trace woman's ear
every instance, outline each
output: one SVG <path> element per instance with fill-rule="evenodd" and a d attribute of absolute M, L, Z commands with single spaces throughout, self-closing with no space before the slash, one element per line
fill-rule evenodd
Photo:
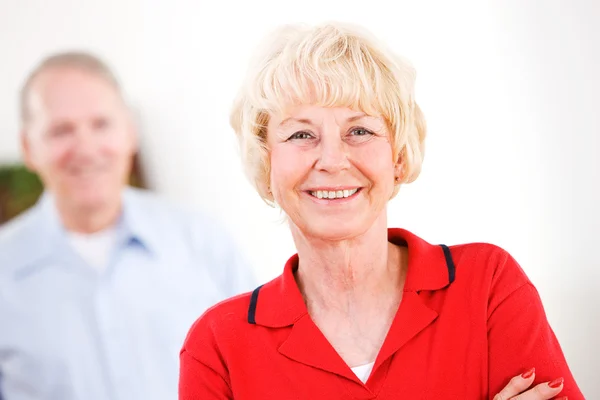
<path fill-rule="evenodd" d="M 397 184 L 401 182 L 404 176 L 404 168 L 403 159 L 401 155 L 399 155 L 397 160 L 394 166 L 394 175 L 395 183 Z"/>

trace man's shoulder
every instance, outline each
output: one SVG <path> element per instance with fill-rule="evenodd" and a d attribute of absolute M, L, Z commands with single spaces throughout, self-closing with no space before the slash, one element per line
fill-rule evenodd
<path fill-rule="evenodd" d="M 35 223 L 41 214 L 41 208 L 42 198 L 39 201 L 29 208 L 0 226 L 0 238 L 3 238 L 12 233 L 18 232 L 30 226 Z"/>
<path fill-rule="evenodd" d="M 17 266 L 22 264 L 31 258 L 36 256 L 36 251 L 41 248 L 42 243 L 40 243 L 38 233 L 43 223 L 40 212 L 39 205 L 36 205 L 7 222 L 0 227 L 0 274 L 7 272 L 6 268 Z"/>
<path fill-rule="evenodd" d="M 231 251 L 235 246 L 233 242 L 233 235 L 221 219 L 211 216 L 204 208 L 188 206 L 159 194 L 147 190 L 133 189 L 128 189 L 127 193 L 130 210 L 128 212 L 133 217 L 130 221 L 137 229 L 149 232 L 156 237 L 159 236 L 170 243 L 176 241 L 183 246 L 189 245 L 206 256 L 214 253 L 227 252 Z"/>
<path fill-rule="evenodd" d="M 128 188 L 126 191 L 127 200 L 137 213 L 141 213 L 146 217 L 157 222 L 173 222 L 184 225 L 196 224 L 212 220 L 205 211 L 192 207 L 186 206 L 161 194 L 146 189 L 132 188 Z"/>
<path fill-rule="evenodd" d="M 15 247 L 15 245 L 31 238 L 33 233 L 36 232 L 39 227 L 39 223 L 41 223 L 39 205 L 35 205 L 7 222 L 0 226 L 0 254 L 1 254 Z"/>
<path fill-rule="evenodd" d="M 178 207 L 176 203 L 163 195 L 147 189 L 133 188 L 131 187 L 124 190 L 127 205 L 131 204 L 133 206 L 137 208 L 142 208 L 146 212 L 158 212 L 162 214 L 174 213 L 181 212 L 181 207 Z"/>

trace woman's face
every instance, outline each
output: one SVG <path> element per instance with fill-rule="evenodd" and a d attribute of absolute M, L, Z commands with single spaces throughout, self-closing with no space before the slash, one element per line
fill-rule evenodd
<path fill-rule="evenodd" d="M 270 187 L 275 200 L 303 234 L 330 240 L 339 240 L 351 238 L 365 233 L 386 211 L 386 205 L 394 190 L 395 179 L 400 170 L 394 161 L 390 138 L 390 132 L 384 120 L 380 117 L 367 115 L 361 112 L 347 108 L 329 108 L 305 105 L 293 108 L 284 116 L 271 116 L 268 126 L 267 140 L 270 151 L 271 172 Z"/>

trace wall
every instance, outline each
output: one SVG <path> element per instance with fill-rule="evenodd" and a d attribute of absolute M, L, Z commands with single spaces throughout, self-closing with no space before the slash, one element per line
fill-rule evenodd
<path fill-rule="evenodd" d="M 278 212 L 265 206 L 244 179 L 238 160 L 233 135 L 227 124 L 229 108 L 253 46 L 270 29 L 281 22 L 314 22 L 333 19 L 363 23 L 412 61 L 418 70 L 417 97 L 428 119 L 429 137 L 423 174 L 415 183 L 404 187 L 390 206 L 390 225 L 406 227 L 435 243 L 486 241 L 502 245 L 516 257 L 540 291 L 548 315 L 575 374 L 588 398 L 600 398 L 600 386 L 595 378 L 600 371 L 600 252 L 594 250 L 600 227 L 599 152 L 600 30 L 594 23 L 600 16 L 598 2 L 520 1 L 490 3 L 477 1 L 370 1 L 367 6 L 340 1 L 304 1 L 295 5 L 274 0 L 232 3 L 226 2 L 107 0 L 102 2 L 69 0 L 14 2 L 0 0 L 0 46 L 3 56 L 0 71 L 0 160 L 18 160 L 16 95 L 23 77 L 43 53 L 66 48 L 88 48 L 107 58 L 118 71 L 140 116 L 144 155 L 153 185 L 168 197 L 218 214 L 235 232 L 263 281 L 277 275 L 294 246 Z"/>

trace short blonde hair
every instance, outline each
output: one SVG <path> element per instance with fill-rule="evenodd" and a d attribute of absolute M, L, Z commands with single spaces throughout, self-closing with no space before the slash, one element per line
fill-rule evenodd
<path fill-rule="evenodd" d="M 67 51 L 50 55 L 41 61 L 30 73 L 27 77 L 21 89 L 20 96 L 20 111 L 21 121 L 24 125 L 30 119 L 29 102 L 29 97 L 33 84 L 38 76 L 48 70 L 56 68 L 73 68 L 94 74 L 104 79 L 108 83 L 113 86 L 122 98 L 121 87 L 115 75 L 105 62 L 95 55 L 84 51 Z"/>
<path fill-rule="evenodd" d="M 373 115 L 380 115 L 385 119 L 392 133 L 391 142 L 395 160 L 402 159 L 403 173 L 399 183 L 410 183 L 419 176 L 423 159 L 426 125 L 422 112 L 415 101 L 414 88 L 416 73 L 410 64 L 386 48 L 382 43 L 360 27 L 338 23 L 329 23 L 315 26 L 295 25 L 285 25 L 270 35 L 252 62 L 230 115 L 230 123 L 238 138 L 245 172 L 263 199 L 273 205 L 273 198 L 269 191 L 270 168 L 269 155 L 266 139 L 269 116 L 281 114 L 294 105 L 309 104 L 327 107 L 348 107 Z M 397 193 L 399 184 L 392 195 Z"/>

